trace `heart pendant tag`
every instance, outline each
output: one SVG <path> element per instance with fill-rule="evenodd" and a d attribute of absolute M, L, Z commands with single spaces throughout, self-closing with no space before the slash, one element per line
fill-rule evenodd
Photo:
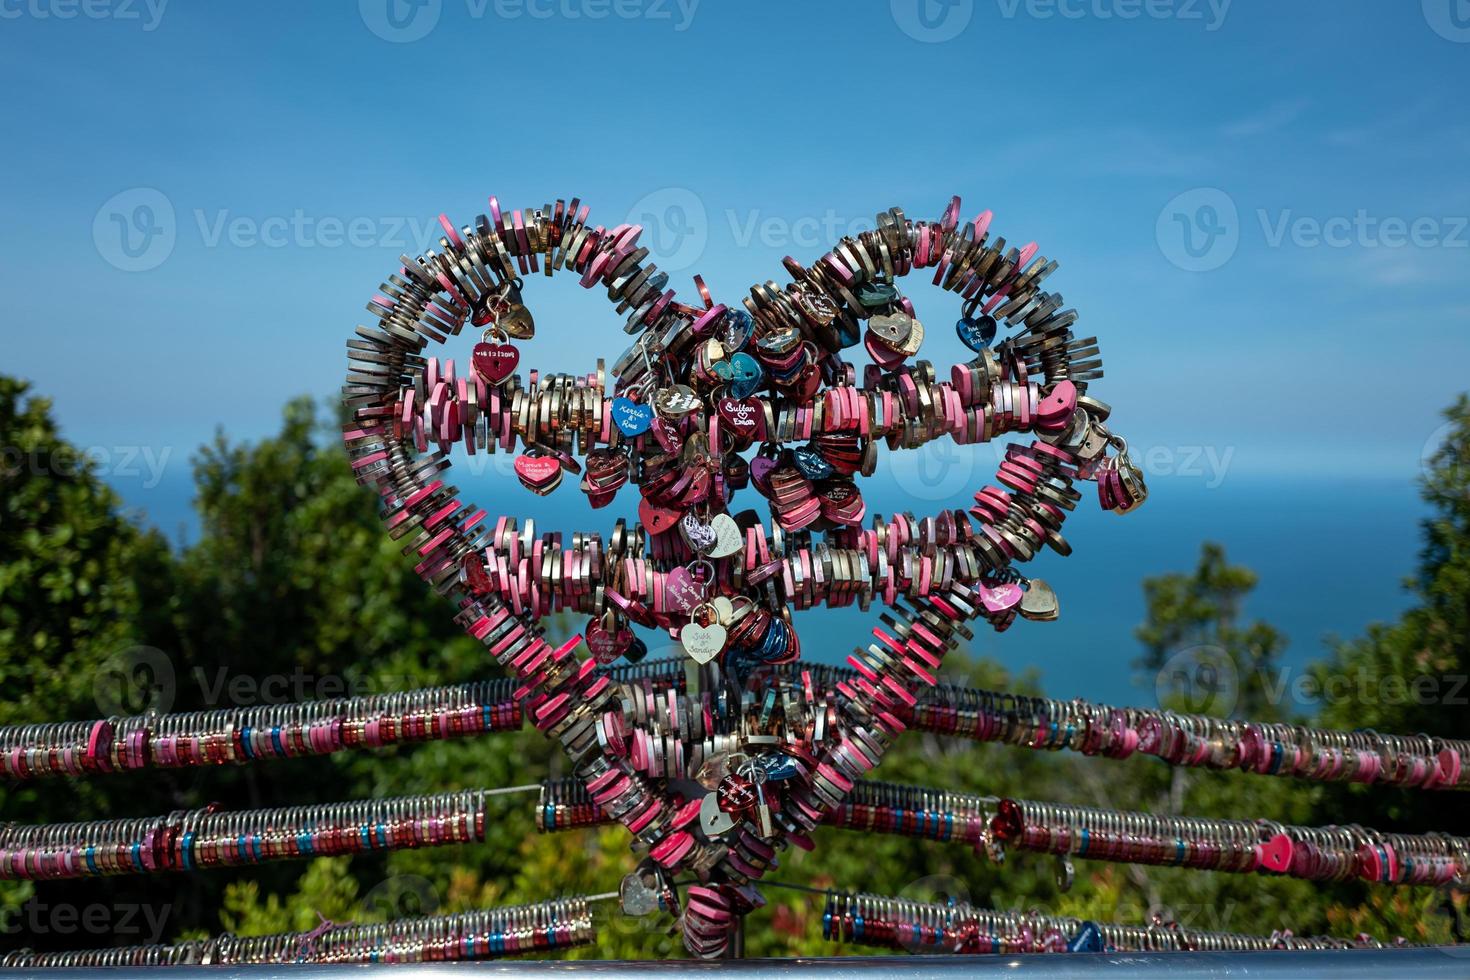
<path fill-rule="evenodd" d="M 648 915 L 659 910 L 659 901 L 657 892 L 644 883 L 640 875 L 635 872 L 624 877 L 619 889 L 619 901 L 622 912 L 627 915 L 640 917 Z"/>
<path fill-rule="evenodd" d="M 518 365 L 520 356 L 518 348 L 509 343 L 492 343 L 487 340 L 476 344 L 472 350 L 471 361 L 474 370 L 487 384 L 498 385 L 507 379 L 515 370 Z"/>
<path fill-rule="evenodd" d="M 961 342 L 971 350 L 977 353 L 990 346 L 996 335 L 997 324 L 993 318 L 987 315 L 979 318 L 963 317 L 956 323 L 956 333 Z"/>
<path fill-rule="evenodd" d="M 1291 838 L 1283 834 L 1276 834 L 1265 844 L 1257 845 L 1257 849 L 1260 865 L 1269 871 L 1283 873 L 1289 870 L 1291 866 L 1294 848 Z"/>
<path fill-rule="evenodd" d="M 679 431 L 675 423 L 664 417 L 655 417 L 649 429 L 662 450 L 671 453 L 681 451 L 683 444 Z"/>
<path fill-rule="evenodd" d="M 693 660 L 702 665 L 710 662 L 723 651 L 726 643 L 727 633 L 726 629 L 717 623 L 706 626 L 691 622 L 680 629 L 680 640 L 685 650 Z"/>
<path fill-rule="evenodd" d="M 726 313 L 718 333 L 718 337 L 729 352 L 737 352 L 744 348 L 753 331 L 754 323 L 753 319 L 747 311 L 730 309 Z"/>
<path fill-rule="evenodd" d="M 638 514 L 640 522 L 651 534 L 661 534 L 673 528 L 678 522 L 682 515 L 682 511 L 656 505 L 644 497 L 638 505 Z"/>
<path fill-rule="evenodd" d="M 699 606 L 704 596 L 704 586 L 694 578 L 693 574 L 685 567 L 675 567 L 665 576 L 665 596 L 671 608 L 687 615 Z"/>
<path fill-rule="evenodd" d="M 562 466 L 556 458 L 549 456 L 536 456 L 522 455 L 516 459 L 514 467 L 518 477 L 525 487 L 538 495 L 546 495 L 559 486 L 562 478 Z"/>
<path fill-rule="evenodd" d="M 809 480 L 820 480 L 828 478 L 834 475 L 835 471 L 830 462 L 825 459 L 818 450 L 811 447 L 800 447 L 793 451 L 793 459 L 798 470 Z"/>
<path fill-rule="evenodd" d="M 691 550 L 702 555 L 708 554 L 717 542 L 718 536 L 712 525 L 704 522 L 692 512 L 688 512 L 680 521 L 679 526 L 681 534 Z"/>
<path fill-rule="evenodd" d="M 976 592 L 981 603 L 988 612 L 995 613 L 1005 612 L 1020 603 L 1024 594 L 1020 586 L 1015 583 L 1004 583 L 994 586 L 987 586 L 982 584 Z"/>
<path fill-rule="evenodd" d="M 798 381 L 794 390 L 798 402 L 806 402 L 813 400 L 822 385 L 822 375 L 816 363 L 809 363 L 798 376 Z"/>
<path fill-rule="evenodd" d="M 895 302 L 898 297 L 898 291 L 894 286 L 885 282 L 876 281 L 863 284 L 858 290 L 856 295 L 859 301 L 865 308 L 872 309 L 887 306 Z"/>
<path fill-rule="evenodd" d="M 709 526 L 715 536 L 715 540 L 706 553 L 713 558 L 724 558 L 738 553 L 744 548 L 744 537 L 734 519 L 727 514 L 719 514 L 714 517 Z"/>
<path fill-rule="evenodd" d="M 742 400 L 751 396 L 760 388 L 765 378 L 764 368 L 750 355 L 742 352 L 734 355 L 730 360 L 732 375 L 730 383 L 732 396 Z"/>
<path fill-rule="evenodd" d="M 656 394 L 654 403 L 658 413 L 667 418 L 683 418 L 701 407 L 701 401 L 687 385 L 676 385 L 668 388 L 660 389 Z"/>
<path fill-rule="evenodd" d="M 737 399 L 732 397 L 720 398 L 717 404 L 717 412 L 721 420 L 740 438 L 747 441 L 753 441 L 757 436 L 763 420 L 760 402 L 750 398 Z"/>
<path fill-rule="evenodd" d="M 1036 418 L 1038 426 L 1051 431 L 1065 429 L 1072 419 L 1077 406 L 1078 393 L 1075 383 L 1069 380 L 1062 380 L 1055 385 L 1050 393 L 1039 401 Z"/>
<path fill-rule="evenodd" d="M 611 630 L 603 626 L 600 622 L 595 621 L 585 631 L 584 638 L 593 657 L 599 665 L 607 665 L 617 660 L 628 649 L 633 637 L 631 632 L 625 629 Z"/>
<path fill-rule="evenodd" d="M 651 406 L 637 402 L 628 397 L 619 397 L 612 400 L 611 409 L 615 425 L 627 437 L 635 437 L 648 431 L 654 419 L 654 412 Z"/>
<path fill-rule="evenodd" d="M 908 333 L 898 349 L 907 357 L 912 357 L 917 353 L 922 345 L 925 335 L 924 327 L 920 321 L 905 314 L 894 314 L 895 317 L 901 317 L 908 321 Z"/>
<path fill-rule="evenodd" d="M 700 817 L 701 829 L 706 837 L 713 839 L 720 837 L 734 828 L 735 824 L 734 818 L 729 814 L 725 813 L 718 805 L 718 794 L 712 791 L 703 798 L 700 808 Z"/>
<path fill-rule="evenodd" d="M 1051 621 L 1057 619 L 1059 614 L 1059 603 L 1055 592 L 1047 583 L 1040 579 L 1032 579 L 1020 602 L 1018 611 L 1022 617 L 1035 621 Z"/>

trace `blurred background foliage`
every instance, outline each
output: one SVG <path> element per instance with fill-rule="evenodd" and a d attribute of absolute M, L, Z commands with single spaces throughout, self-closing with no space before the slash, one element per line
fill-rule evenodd
<path fill-rule="evenodd" d="M 246 696 L 333 697 L 491 677 L 482 647 L 459 633 L 378 526 L 372 496 L 356 486 L 310 399 L 287 404 L 279 434 L 250 445 L 220 435 L 193 457 L 200 538 L 179 550 L 129 518 L 115 495 L 58 433 L 47 402 L 16 380 L 0 377 L 0 444 L 41 465 L 9 466 L 0 474 L 0 725 L 225 706 Z M 321 920 L 361 922 L 614 890 L 631 863 L 620 827 L 540 836 L 528 794 L 495 801 L 486 844 L 205 873 L 0 885 L 1 948 L 55 949 L 176 939 L 228 930 L 245 935 L 314 928 Z M 1442 942 L 1463 939 L 1464 894 L 1450 889 L 1382 888 L 1078 862 L 1074 887 L 1061 892 L 1054 858 L 1012 852 L 1001 866 L 965 847 L 823 829 L 815 853 L 788 850 L 771 879 L 804 886 L 966 900 L 998 908 L 1036 908 L 1098 920 L 1143 921 L 1156 914 L 1196 928 L 1268 933 L 1281 929 Z M 989 794 L 1159 812 L 1325 824 L 1356 822 L 1386 830 L 1463 832 L 1465 794 L 1410 793 L 1171 769 L 1152 757 L 1115 761 L 958 742 L 912 733 L 882 763 L 880 778 Z M 541 736 L 530 732 L 236 768 L 148 772 L 0 787 L 0 820 L 29 823 L 158 814 L 217 801 L 229 808 L 249 808 L 522 784 L 566 769 Z M 1140 672 L 1159 681 L 1170 706 L 1250 718 L 1470 738 L 1470 715 L 1455 698 L 1352 697 L 1327 703 L 1315 719 L 1294 718 L 1269 681 L 1286 639 L 1269 624 L 1247 618 L 1254 575 L 1205 542 L 1197 568 L 1143 581 L 1148 617 L 1138 628 Z M 1336 645 L 1312 670 L 1315 678 L 1463 678 L 1470 613 L 1470 399 L 1447 409 L 1451 436 L 1431 461 L 1422 492 L 1430 510 L 1409 613 Z M 749 955 L 832 954 L 843 950 L 820 939 L 821 896 L 770 886 L 767 907 L 749 918 Z M 666 918 L 627 919 L 606 902 L 598 907 L 601 941 L 581 958 L 683 955 Z M 156 937 L 119 928 L 104 936 L 46 927 L 46 909 L 99 904 L 111 910 L 141 906 L 158 925 Z M 991 688 L 1041 694 L 1036 680 L 960 653 L 945 663 L 950 680 Z M 274 692 L 228 684 L 286 678 Z"/>

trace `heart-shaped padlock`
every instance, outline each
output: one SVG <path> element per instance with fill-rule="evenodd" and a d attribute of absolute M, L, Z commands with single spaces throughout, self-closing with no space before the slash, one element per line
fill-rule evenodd
<path fill-rule="evenodd" d="M 652 407 L 628 397 L 619 397 L 612 400 L 611 408 L 614 424 L 627 437 L 636 437 L 648 431 L 654 419 L 654 411 Z"/>
<path fill-rule="evenodd" d="M 906 314 L 900 312 L 875 316 L 868 321 L 868 329 L 881 342 L 895 351 L 901 351 L 912 332 L 916 321 Z"/>
<path fill-rule="evenodd" d="M 520 358 L 519 350 L 509 342 L 509 335 L 502 332 L 498 335 L 503 339 L 494 343 L 490 340 L 498 332 L 492 328 L 485 331 L 481 341 L 474 346 L 471 355 L 471 364 L 475 371 L 489 385 L 499 385 L 514 373 Z"/>
<path fill-rule="evenodd" d="M 562 463 L 556 458 L 549 455 L 535 455 L 528 453 L 518 457 L 514 464 L 514 469 L 521 483 L 534 493 L 544 496 L 555 490 L 562 481 Z"/>
<path fill-rule="evenodd" d="M 997 324 L 993 317 L 986 315 L 976 318 L 966 315 L 956 322 L 956 333 L 961 342 L 971 350 L 977 353 L 989 347 L 997 334 Z"/>
<path fill-rule="evenodd" d="M 729 383 L 732 396 L 737 399 L 746 399 L 755 393 L 761 386 L 765 379 L 765 372 L 755 358 L 744 352 L 738 352 L 729 359 L 731 374 Z"/>

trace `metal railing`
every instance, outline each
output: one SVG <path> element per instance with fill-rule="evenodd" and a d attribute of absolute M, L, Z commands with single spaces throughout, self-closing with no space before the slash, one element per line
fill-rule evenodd
<path fill-rule="evenodd" d="M 1470 946 L 1377 950 L 1285 951 L 1237 953 L 1177 952 L 947 956 L 843 957 L 702 961 L 597 961 L 529 960 L 363 966 L 301 965 L 188 966 L 94 970 L 65 968 L 0 970 L 0 978 L 36 977 L 45 980 L 106 977 L 121 980 L 223 980 L 237 977 L 246 980 L 337 980 L 374 973 L 396 980 L 461 976 L 548 978 L 567 975 L 593 977 L 717 973 L 731 980 L 766 978 L 819 978 L 878 977 L 906 980 L 925 978 L 1015 977 L 1054 980 L 1137 977 L 1177 980 L 1215 980 L 1241 978 L 1253 980 L 1463 980 L 1470 977 Z"/>

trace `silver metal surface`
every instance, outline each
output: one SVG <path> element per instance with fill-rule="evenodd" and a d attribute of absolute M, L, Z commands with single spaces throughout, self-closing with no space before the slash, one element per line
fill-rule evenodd
<path fill-rule="evenodd" d="M 908 980 L 923 978 L 1018 977 L 1057 980 L 1135 977 L 1187 980 L 1250 978 L 1254 980 L 1445 980 L 1470 978 L 1470 946 L 1387 950 L 1297 951 L 1234 953 L 1159 952 L 1153 953 L 801 958 L 712 961 L 499 961 L 466 963 L 379 965 L 274 965 L 152 968 L 0 970 L 0 979 L 13 977 L 64 978 L 164 978 L 168 980 L 223 980 L 237 977 L 246 980 L 338 980 L 375 974 L 385 980 L 458 977 L 549 978 L 555 975 L 610 976 L 717 974 L 735 980 L 777 977 L 814 977 L 831 980 L 853 977 L 878 977 Z"/>

